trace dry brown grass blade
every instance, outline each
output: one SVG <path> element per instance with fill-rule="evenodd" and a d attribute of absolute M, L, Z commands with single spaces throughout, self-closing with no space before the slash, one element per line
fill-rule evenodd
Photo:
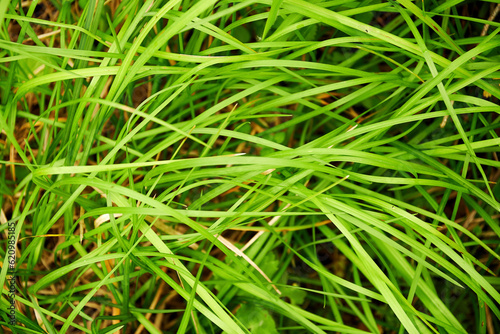
<path fill-rule="evenodd" d="M 231 243 L 231 242 L 220 235 L 216 235 L 217 239 L 223 244 L 230 250 L 234 252 L 237 256 L 240 256 L 246 261 L 262 275 L 271 285 L 278 294 L 281 295 L 281 291 L 276 287 L 262 269 L 260 269 L 256 263 L 252 260 L 241 250 Z M 206 229 L 208 229 L 204 226 L 200 225 L 201 226 Z"/>

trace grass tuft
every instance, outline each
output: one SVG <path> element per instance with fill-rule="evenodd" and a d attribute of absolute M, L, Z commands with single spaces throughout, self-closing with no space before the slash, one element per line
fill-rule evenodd
<path fill-rule="evenodd" d="M 315 1 L 293 0 L 253 1 L 177 0 L 151 1 L 40 0 L 29 2 L 0 0 L 0 235 L 1 333 L 303 333 L 500 333 L 500 184 L 500 117 L 500 43 L 499 4 L 486 1 Z"/>

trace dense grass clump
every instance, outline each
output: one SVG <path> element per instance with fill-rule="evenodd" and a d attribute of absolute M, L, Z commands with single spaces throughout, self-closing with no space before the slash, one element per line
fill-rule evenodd
<path fill-rule="evenodd" d="M 496 17 L 500 5 L 486 1 L 310 1 L 122 0 L 39 1 L 0 0 L 0 84 L 1 212 L 0 333 L 406 333 L 500 333 L 500 205 L 500 160 L 500 25 Z M 15 305 L 15 326 L 9 311 L 9 305 Z"/>

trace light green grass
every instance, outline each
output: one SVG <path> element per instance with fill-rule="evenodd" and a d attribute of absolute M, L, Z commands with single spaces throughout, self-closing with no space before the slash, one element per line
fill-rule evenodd
<path fill-rule="evenodd" d="M 8 240 L 8 222 L 17 224 L 17 326 L 8 325 L 7 242 L 1 247 L 1 333 L 134 333 L 142 325 L 142 333 L 473 333 L 500 332 L 499 177 L 500 23 L 488 19 L 497 5 L 489 2 L 333 1 L 275 0 L 271 1 L 95 1 L 63 2 L 47 0 L 28 3 L 0 0 L 0 116 L 2 240 Z M 491 24 L 485 36 L 480 35 L 485 24 Z"/>

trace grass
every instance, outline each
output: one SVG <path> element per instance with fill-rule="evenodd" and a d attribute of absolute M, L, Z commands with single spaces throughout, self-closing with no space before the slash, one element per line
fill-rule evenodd
<path fill-rule="evenodd" d="M 498 333 L 500 329 L 500 225 L 499 149 L 500 145 L 500 25 L 496 17 L 500 5 L 486 1 L 306 1 L 302 0 L 244 1 L 70 1 L 44 0 L 29 2 L 0 0 L 0 72 L 1 224 L 1 333 L 391 333 Z M 9 323 L 9 239 L 15 237 L 16 325 Z"/>

